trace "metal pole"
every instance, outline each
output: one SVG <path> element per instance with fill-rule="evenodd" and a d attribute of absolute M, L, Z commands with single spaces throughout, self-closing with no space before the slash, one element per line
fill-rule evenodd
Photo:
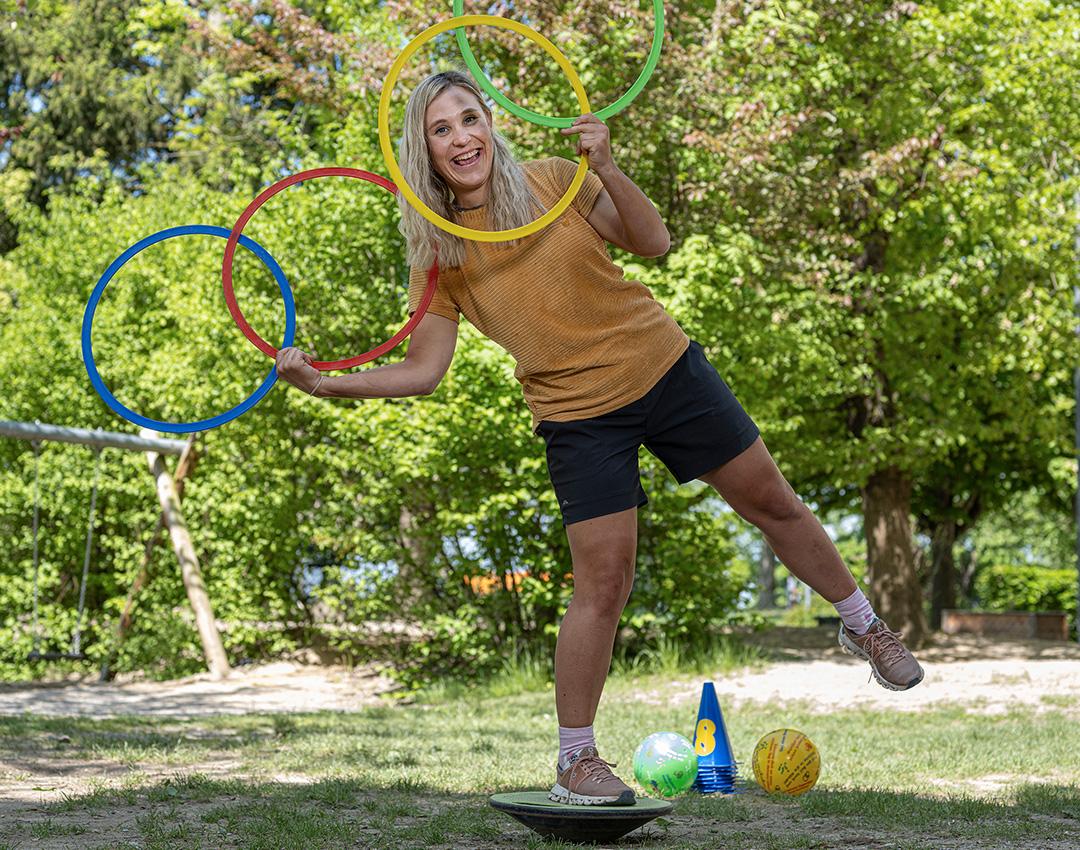
<path fill-rule="evenodd" d="M 1077 580 L 1077 601 L 1078 609 L 1076 619 L 1076 639 L 1080 644 L 1080 364 L 1074 368 L 1075 441 L 1076 449 L 1075 455 L 1078 461 L 1077 480 L 1077 493 L 1074 499 L 1074 517 L 1076 528 L 1076 558 Z M 1080 286 L 1074 285 L 1074 308 L 1080 320 Z M 1080 336 L 1080 324 L 1077 328 L 1077 335 Z"/>
<path fill-rule="evenodd" d="M 1077 474 L 1077 492 L 1074 502 L 1074 517 L 1076 525 L 1077 608 L 1076 623 L 1076 640 L 1080 644 L 1080 362 L 1074 368 L 1075 455 L 1078 461 Z M 1074 196 L 1074 210 L 1078 218 L 1074 228 L 1074 251 L 1076 263 L 1073 272 L 1074 315 L 1077 319 L 1076 334 L 1080 338 L 1080 281 L 1078 277 L 1080 273 L 1080 191 L 1075 191 Z"/>
<path fill-rule="evenodd" d="M 99 449 L 108 447 L 146 452 L 151 451 L 161 454 L 181 455 L 187 445 L 186 441 L 173 439 L 145 437 L 115 432 L 66 427 L 37 423 L 29 423 L 0 420 L 0 436 L 29 440 L 48 440 L 87 445 Z"/>
<path fill-rule="evenodd" d="M 97 496 L 102 460 L 102 449 L 98 448 L 95 452 L 96 456 L 89 515 L 84 556 L 84 561 L 80 585 L 78 605 L 78 616 L 72 641 L 71 650 L 72 655 L 81 655 L 81 632 L 83 625 L 85 606 L 85 599 L 92 548 Z"/>
<path fill-rule="evenodd" d="M 41 647 L 41 635 L 39 623 L 39 575 L 40 563 L 39 559 L 40 495 L 40 443 L 35 440 L 31 443 L 34 454 L 34 501 L 32 525 L 33 551 L 32 559 L 33 567 L 33 605 L 32 609 L 33 635 L 33 652 L 39 652 Z"/>

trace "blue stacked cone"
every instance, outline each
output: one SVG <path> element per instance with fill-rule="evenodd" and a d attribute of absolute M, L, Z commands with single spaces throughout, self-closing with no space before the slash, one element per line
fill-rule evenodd
<path fill-rule="evenodd" d="M 695 751 L 698 756 L 698 772 L 694 786 L 700 793 L 733 793 L 737 770 L 737 764 L 734 757 L 713 682 L 705 682 L 703 688 L 694 739 Z"/>

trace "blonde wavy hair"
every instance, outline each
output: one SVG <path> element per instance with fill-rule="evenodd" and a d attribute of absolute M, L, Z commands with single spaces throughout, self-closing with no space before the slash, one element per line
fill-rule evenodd
<path fill-rule="evenodd" d="M 523 226 L 546 212 L 529 185 L 524 171 L 514 158 L 507 142 L 493 127 L 491 111 L 480 90 L 469 76 L 456 69 L 427 76 L 413 91 L 406 104 L 403 128 L 398 147 L 399 167 L 408 184 L 419 198 L 433 210 L 451 221 L 456 220 L 452 205 L 453 193 L 433 165 L 426 140 L 425 123 L 426 111 L 431 102 L 449 87 L 458 86 L 472 93 L 480 104 L 490 129 L 493 147 L 489 202 L 490 229 L 504 230 Z M 406 239 L 406 259 L 408 265 L 428 269 L 437 255 L 442 267 L 461 267 L 466 259 L 466 241 L 447 232 L 424 219 L 399 193 L 398 202 L 401 212 L 399 230 Z M 507 247 L 515 242 L 495 243 Z"/>

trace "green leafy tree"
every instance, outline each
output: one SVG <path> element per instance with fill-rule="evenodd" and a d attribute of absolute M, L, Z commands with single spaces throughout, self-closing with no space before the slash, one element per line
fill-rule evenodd
<path fill-rule="evenodd" d="M 121 179 L 130 179 L 140 162 L 152 161 L 168 155 L 170 138 L 176 130 L 178 106 L 194 82 L 195 62 L 178 49 L 176 33 L 186 29 L 182 20 L 159 17 L 160 26 L 151 31 L 141 24 L 142 3 L 130 1 L 103 3 L 86 0 L 22 2 L 6 10 L 0 28 L 0 147 L 3 169 L 1 176 L 8 214 L 0 208 L 0 253 L 11 249 L 19 238 L 10 210 L 11 199 L 18 196 L 45 210 L 50 193 L 63 192 L 80 172 L 107 164 Z"/>
<path fill-rule="evenodd" d="M 712 225 L 692 235 L 648 281 L 710 346 L 764 426 L 767 440 L 800 490 L 837 503 L 860 501 L 866 527 L 871 593 L 883 616 L 917 640 L 924 627 L 910 523 L 915 487 L 924 477 L 931 483 L 966 446 L 985 458 L 1006 442 L 1022 476 L 1035 480 L 1066 451 L 1071 403 L 1064 377 L 1077 357 L 1067 287 L 1073 177 L 1056 163 L 1071 161 L 1076 119 L 1063 97 L 1062 79 L 1076 80 L 1075 9 L 1047 4 L 788 4 L 777 6 L 717 4 L 713 41 L 703 43 L 703 67 L 693 84 L 700 122 L 684 152 L 706 183 L 723 189 L 699 200 Z M 737 180 L 713 179 L 696 149 L 722 154 L 739 149 L 741 129 L 769 133 L 774 144 L 749 150 Z M 959 500 L 975 487 L 990 499 L 992 463 L 967 476 L 961 459 L 948 486 Z M 710 87 L 725 74 L 735 75 L 727 86 Z"/>

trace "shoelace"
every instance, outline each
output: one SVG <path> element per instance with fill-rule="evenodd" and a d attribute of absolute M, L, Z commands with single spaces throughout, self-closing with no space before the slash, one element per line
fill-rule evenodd
<path fill-rule="evenodd" d="M 593 778 L 600 774 L 605 773 L 613 777 L 611 769 L 618 766 L 616 763 L 608 763 L 597 755 L 586 755 L 578 758 L 574 763 L 575 768 L 580 767 L 584 771 L 587 778 Z"/>
<path fill-rule="evenodd" d="M 872 632 L 865 646 L 867 653 L 872 657 L 879 655 L 882 662 L 900 661 L 904 658 L 905 650 L 901 642 L 902 634 L 891 630 L 886 626 L 879 630 Z"/>

